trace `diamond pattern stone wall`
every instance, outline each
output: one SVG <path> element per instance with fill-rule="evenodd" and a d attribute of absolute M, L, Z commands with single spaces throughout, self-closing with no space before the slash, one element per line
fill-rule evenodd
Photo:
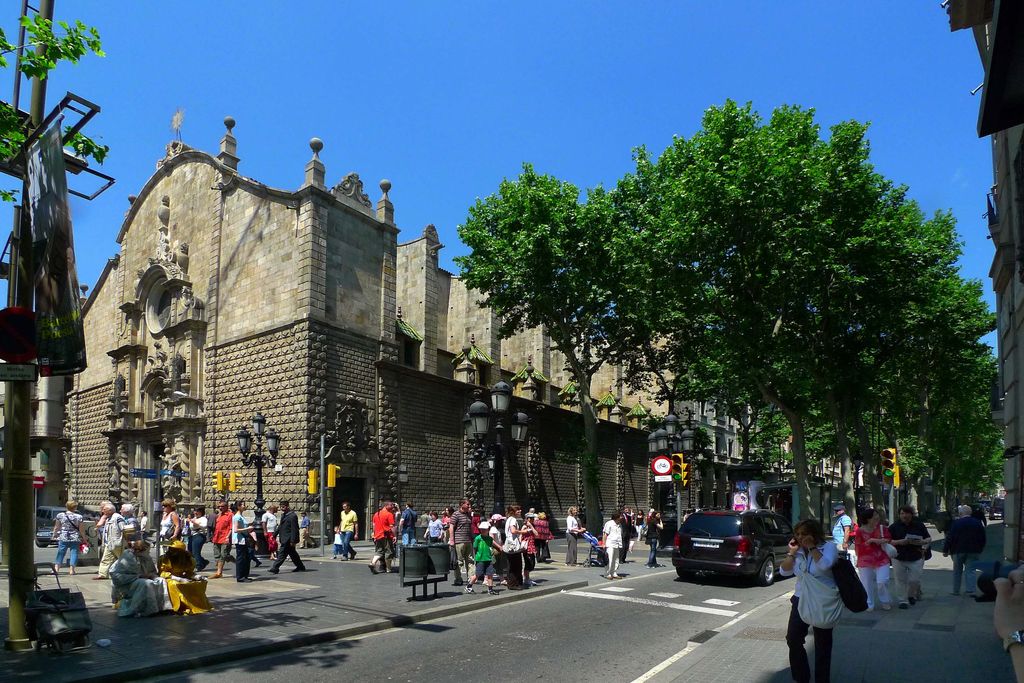
<path fill-rule="evenodd" d="M 92 509 L 96 509 L 96 504 L 107 496 L 109 479 L 109 449 L 108 440 L 101 432 L 109 427 L 106 417 L 110 390 L 109 385 L 100 385 L 72 395 L 69 402 L 69 415 L 72 436 L 71 453 L 71 481 L 70 498 L 81 501 Z"/>

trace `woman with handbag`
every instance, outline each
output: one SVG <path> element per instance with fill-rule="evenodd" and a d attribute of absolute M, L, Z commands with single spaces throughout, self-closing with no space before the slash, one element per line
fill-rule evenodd
<path fill-rule="evenodd" d="M 504 552 L 508 559 L 509 566 L 507 580 L 507 586 L 509 590 L 521 590 L 523 586 L 523 551 L 525 547 L 525 541 L 522 535 L 520 524 L 518 517 L 521 513 L 522 507 L 513 503 L 507 509 L 505 528 L 505 541 L 503 545 Z"/>
<path fill-rule="evenodd" d="M 81 526 L 84 517 L 76 512 L 78 505 L 77 501 L 69 500 L 66 503 L 66 511 L 59 513 L 56 517 L 52 536 L 58 540 L 58 549 L 54 566 L 54 574 L 58 573 L 66 555 L 70 550 L 69 567 L 69 573 L 75 576 L 80 548 L 84 538 Z"/>
<path fill-rule="evenodd" d="M 794 530 L 794 539 L 790 541 L 788 554 L 780 564 L 780 574 L 786 576 L 796 574 L 797 582 L 791 602 L 791 608 L 786 638 L 792 678 L 798 683 L 810 683 L 811 676 L 807 653 L 804 645 L 809 629 L 813 627 L 815 658 L 815 672 L 814 679 L 816 683 L 829 683 L 834 627 L 842 614 L 842 602 L 831 570 L 838 557 L 837 545 L 826 541 L 821 524 L 817 520 L 809 519 L 798 523 Z"/>
<path fill-rule="evenodd" d="M 890 551 L 893 557 L 897 553 L 891 544 L 891 535 L 887 527 L 881 524 L 881 517 L 875 509 L 868 508 L 858 515 L 858 529 L 855 536 L 855 543 L 858 573 L 868 597 L 868 611 L 873 610 L 877 604 L 884 610 L 891 610 L 891 603 L 888 588 L 890 573 Z"/>
<path fill-rule="evenodd" d="M 521 528 L 521 532 L 520 536 L 524 543 L 524 547 L 522 556 L 523 560 L 523 586 L 529 588 L 538 584 L 530 579 L 530 573 L 536 567 L 538 549 L 537 544 L 539 533 L 535 525 L 537 518 L 536 513 L 527 513 L 525 520 Z"/>

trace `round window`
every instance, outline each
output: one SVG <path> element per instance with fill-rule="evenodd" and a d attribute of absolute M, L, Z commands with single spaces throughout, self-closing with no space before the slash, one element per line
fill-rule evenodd
<path fill-rule="evenodd" d="M 166 289 L 165 282 L 158 282 L 151 290 L 147 300 L 146 318 L 148 327 L 153 334 L 162 331 L 170 321 L 172 305 L 172 293 Z"/>

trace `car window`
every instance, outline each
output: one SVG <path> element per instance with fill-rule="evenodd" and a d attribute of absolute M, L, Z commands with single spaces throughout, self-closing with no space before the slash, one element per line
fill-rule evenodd
<path fill-rule="evenodd" d="M 748 516 L 746 519 L 748 531 L 751 535 L 760 536 L 765 535 L 766 529 L 762 518 L 757 516 Z"/>
<path fill-rule="evenodd" d="M 717 537 L 726 537 L 740 535 L 740 517 L 732 515 L 709 515 L 694 513 L 684 523 L 682 532 L 694 536 Z"/>
<path fill-rule="evenodd" d="M 786 520 L 780 517 L 775 517 L 777 518 L 772 518 L 777 525 L 778 529 L 778 533 L 784 535 L 789 536 L 793 536 L 793 530 L 791 524 Z"/>

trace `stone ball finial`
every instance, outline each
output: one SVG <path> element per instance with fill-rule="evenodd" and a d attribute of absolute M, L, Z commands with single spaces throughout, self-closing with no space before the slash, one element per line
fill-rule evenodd
<path fill-rule="evenodd" d="M 234 118 L 230 116 L 226 116 L 223 121 L 228 133 L 230 134 L 236 124 L 236 122 Z"/>
<path fill-rule="evenodd" d="M 323 148 L 324 144 L 320 138 L 314 137 L 310 139 L 309 144 L 310 148 L 313 152 L 315 157 L 317 157 L 319 153 Z"/>
<path fill-rule="evenodd" d="M 472 349 L 471 345 L 467 344 L 463 346 L 462 350 L 464 357 L 468 359 L 469 355 L 472 350 Z"/>
<path fill-rule="evenodd" d="M 378 185 L 386 197 L 392 187 L 392 182 L 388 179 L 382 179 Z"/>
<path fill-rule="evenodd" d="M 131 194 L 129 194 L 127 200 L 128 198 L 128 201 L 129 205 L 133 205 L 137 199 L 137 195 Z"/>

